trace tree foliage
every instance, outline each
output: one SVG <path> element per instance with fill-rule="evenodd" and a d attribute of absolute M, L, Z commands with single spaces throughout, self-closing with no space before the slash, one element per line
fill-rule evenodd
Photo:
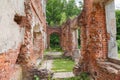
<path fill-rule="evenodd" d="M 67 0 L 69 1 L 65 0 L 48 0 L 47 3 L 46 11 L 47 10 L 46 12 L 48 25 L 52 26 L 56 26 L 60 25 L 64 22 L 69 18 L 73 18 L 79 14 L 81 10 L 81 8 L 82 4 L 81 3 L 83 2 L 80 2 L 80 4 L 81 6 L 79 7 L 78 8 L 75 2 L 75 0 Z"/>
<path fill-rule="evenodd" d="M 119 39 L 120 41 L 120 10 L 116 10 L 116 20 L 117 32 L 117 41 Z"/>
<path fill-rule="evenodd" d="M 117 40 L 119 53 L 120 53 L 120 10 L 116 10 L 116 20 L 117 32 Z"/>
<path fill-rule="evenodd" d="M 47 3 L 46 10 L 46 14 L 47 18 L 46 16 L 48 24 L 48 25 L 53 26 L 59 26 L 63 24 L 65 21 L 66 23 L 66 20 L 70 18 L 71 19 L 75 17 L 81 12 L 82 6 L 82 2 L 79 3 L 79 7 L 76 5 L 75 0 L 48 0 Z M 57 35 L 53 34 L 52 36 L 51 34 L 50 40 L 50 44 L 51 42 L 50 47 L 52 48 L 56 48 L 60 47 L 59 44 L 60 46 L 59 41 L 60 43 L 59 38 Z"/>
<path fill-rule="evenodd" d="M 50 40 L 50 47 L 53 48 L 60 48 L 60 39 L 59 38 L 60 36 L 54 33 L 52 35 L 51 33 Z"/>

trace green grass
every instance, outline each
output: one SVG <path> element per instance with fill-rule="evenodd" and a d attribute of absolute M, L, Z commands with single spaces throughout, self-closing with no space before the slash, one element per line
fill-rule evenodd
<path fill-rule="evenodd" d="M 34 80 L 40 80 L 38 76 L 36 75 L 34 75 Z"/>
<path fill-rule="evenodd" d="M 118 55 L 118 58 L 120 58 L 120 52 Z"/>
<path fill-rule="evenodd" d="M 80 76 L 71 77 L 71 78 L 59 79 L 53 79 L 56 80 L 90 80 L 90 79 L 87 73 L 81 73 Z"/>
<path fill-rule="evenodd" d="M 90 80 L 89 76 L 85 73 L 81 73 L 80 76 L 78 76 L 70 78 L 62 79 L 65 80 Z"/>
<path fill-rule="evenodd" d="M 68 58 L 62 58 L 58 59 L 54 59 L 53 64 L 52 70 L 55 72 L 71 72 L 73 69 L 74 65 L 74 61 Z"/>
<path fill-rule="evenodd" d="M 118 51 L 118 58 L 120 58 L 120 51 Z"/>
<path fill-rule="evenodd" d="M 60 48 L 49 48 L 51 49 L 47 49 L 43 52 L 45 53 L 50 52 L 62 52 L 64 51 Z"/>

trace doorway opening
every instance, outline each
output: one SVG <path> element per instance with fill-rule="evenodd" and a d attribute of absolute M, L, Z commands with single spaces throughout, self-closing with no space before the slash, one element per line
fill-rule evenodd
<path fill-rule="evenodd" d="M 80 27 L 77 31 L 79 32 L 77 32 L 78 34 L 78 49 L 82 48 L 81 47 L 81 43 L 80 36 L 81 31 L 80 33 Z"/>
<path fill-rule="evenodd" d="M 50 49 L 52 49 L 54 51 L 60 51 L 61 50 L 60 39 L 60 35 L 59 35 L 56 33 L 52 33 L 50 36 Z"/>
<path fill-rule="evenodd" d="M 118 58 L 120 58 L 120 10 L 118 9 L 114 12 L 116 12 L 116 21 L 117 33 L 117 40 L 118 52 Z"/>

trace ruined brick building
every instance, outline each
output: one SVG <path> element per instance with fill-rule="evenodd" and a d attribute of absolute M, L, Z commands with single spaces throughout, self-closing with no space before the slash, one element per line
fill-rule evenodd
<path fill-rule="evenodd" d="M 45 5 L 46 1 L 44 0 L 1 0 L 0 3 L 0 25 L 1 29 L 0 34 L 0 80 L 18 80 L 22 77 L 24 78 L 20 80 L 26 80 L 25 78 L 27 77 L 28 80 L 31 80 L 26 76 L 29 76 L 27 73 L 34 67 L 38 66 L 39 63 L 43 56 L 43 52 L 46 46 L 46 22 L 45 15 L 46 17 L 45 10 Z M 23 75 L 22 73 L 23 71 Z"/>
<path fill-rule="evenodd" d="M 0 3 L 0 57 L 0 80 L 31 80 L 30 75 L 31 72 L 33 68 L 36 68 L 41 61 L 43 56 L 43 50 L 50 46 L 49 45 L 50 36 L 52 33 L 56 33 L 59 35 L 60 39 L 60 44 L 65 53 L 66 56 L 73 56 L 80 51 L 77 46 L 78 45 L 77 38 L 77 31 L 78 27 L 81 31 L 81 54 L 77 54 L 80 56 L 78 64 L 75 67 L 73 71 L 76 75 L 83 72 L 86 72 L 90 74 L 94 80 L 120 80 L 120 62 L 117 58 L 116 34 L 116 29 L 114 0 L 84 0 L 84 4 L 82 13 L 77 17 L 72 20 L 69 20 L 64 23 L 61 27 L 62 28 L 51 28 L 46 25 L 46 19 L 45 8 L 46 0 L 1 0 Z"/>

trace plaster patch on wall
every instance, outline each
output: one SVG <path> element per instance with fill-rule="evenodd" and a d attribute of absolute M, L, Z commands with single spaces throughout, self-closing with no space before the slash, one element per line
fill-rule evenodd
<path fill-rule="evenodd" d="M 17 23 L 14 22 L 14 18 L 15 14 L 19 14 L 23 16 L 25 15 L 24 8 L 24 0 L 17 0 L 19 1 L 13 0 L 8 0 L 10 1 L 6 0 L 0 0 L 0 30 L 1 28 L 0 35 L 0 54 L 5 52 L 9 50 L 10 49 L 16 49 L 22 41 L 24 34 L 23 35 L 24 29 L 20 28 L 19 24 L 18 26 Z"/>
<path fill-rule="evenodd" d="M 111 34 L 110 35 L 110 40 L 108 40 L 108 57 L 117 59 L 118 57 L 117 47 L 116 40 L 116 25 L 115 12 L 115 7 L 114 0 L 112 0 L 108 2 L 105 7 L 106 13 L 106 21 L 107 25 L 106 23 L 107 27 L 107 33 Z"/>

